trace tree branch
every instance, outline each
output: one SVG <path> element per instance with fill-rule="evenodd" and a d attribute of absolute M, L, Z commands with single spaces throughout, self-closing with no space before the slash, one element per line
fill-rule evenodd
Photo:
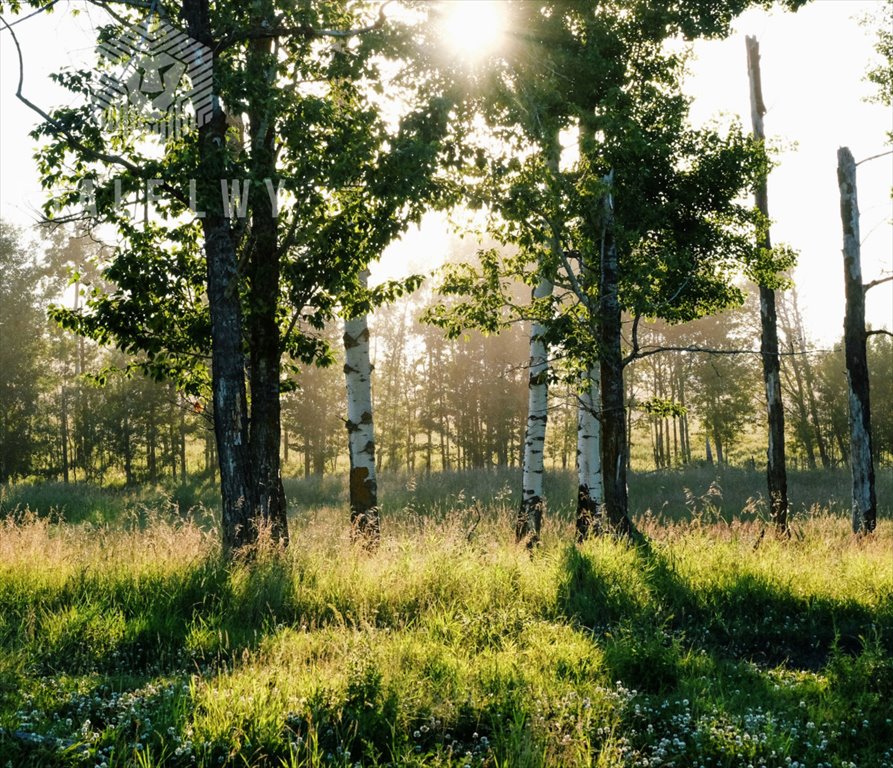
<path fill-rule="evenodd" d="M 872 281 L 868 283 L 863 286 L 863 292 L 866 292 L 872 288 L 885 283 L 893 281 L 893 275 L 891 275 L 886 277 L 877 279 Z"/>
<path fill-rule="evenodd" d="M 893 154 L 893 150 L 881 153 L 865 158 L 854 164 L 857 166 L 875 159 L 877 159 Z"/>
<path fill-rule="evenodd" d="M 678 352 L 699 353 L 715 355 L 748 355 L 763 356 L 762 350 L 745 349 L 718 349 L 706 347 L 688 346 L 663 346 L 659 347 L 649 347 L 639 351 L 634 358 L 631 354 L 624 359 L 624 364 L 630 363 L 637 359 L 641 359 L 665 352 Z M 814 354 L 825 350 L 807 350 L 793 351 L 786 352 L 778 352 L 778 357 L 785 357 Z"/>
<path fill-rule="evenodd" d="M 13 22 L 8 27 L 12 27 L 22 23 L 27 20 L 41 13 L 48 11 L 61 0 L 53 0 L 45 5 L 40 7 L 31 13 Z"/>
<path fill-rule="evenodd" d="M 91 159 L 122 167 L 138 178 L 148 180 L 148 176 L 144 174 L 141 168 L 123 157 L 92 149 L 85 145 L 41 108 L 31 101 L 23 94 L 24 64 L 22 49 L 17 37 L 12 27 L 1 15 L 0 21 L 10 34 L 16 49 L 19 72 L 15 97 L 50 125 L 55 134 L 64 137 L 70 146 L 82 152 Z M 159 187 L 169 192 L 181 203 L 188 204 L 188 200 L 181 191 L 164 182 Z"/>
<path fill-rule="evenodd" d="M 893 337 L 893 331 L 886 329 L 876 329 L 872 330 L 866 331 L 866 337 L 873 335 L 888 335 Z"/>
<path fill-rule="evenodd" d="M 309 25 L 287 26 L 267 26 L 243 31 L 223 38 L 214 46 L 215 54 L 237 43 L 245 41 L 284 37 L 302 37 L 308 39 L 329 37 L 343 39 L 353 37 L 380 29 L 386 23 L 385 8 L 394 0 L 386 0 L 380 7 L 378 15 L 375 21 L 363 27 L 345 30 L 323 29 L 318 29 Z"/>
<path fill-rule="evenodd" d="M 631 332 L 631 352 L 621 361 L 621 366 L 625 367 L 634 360 L 638 358 L 640 349 L 638 334 L 638 329 L 641 317 L 641 313 L 636 313 L 633 320 Z"/>

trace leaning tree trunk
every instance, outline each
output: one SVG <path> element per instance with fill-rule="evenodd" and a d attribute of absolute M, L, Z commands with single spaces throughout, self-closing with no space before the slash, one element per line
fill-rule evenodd
<path fill-rule="evenodd" d="M 522 465 L 522 496 L 516 526 L 516 537 L 519 542 L 523 541 L 532 547 L 539 539 L 544 509 L 543 482 L 544 474 L 544 450 L 548 408 L 548 376 L 549 370 L 546 345 L 544 338 L 546 329 L 542 323 L 535 321 L 531 324 L 530 341 L 529 384 L 527 420 Z M 547 298 L 552 295 L 553 283 L 543 275 L 533 292 L 534 300 Z"/>
<path fill-rule="evenodd" d="M 840 192 L 840 206 L 843 231 L 843 252 L 845 271 L 846 308 L 844 328 L 845 356 L 849 389 L 850 455 L 853 483 L 852 525 L 854 533 L 869 533 L 875 529 L 877 505 L 871 439 L 871 424 L 865 324 L 865 289 L 862 282 L 859 219 L 856 179 L 856 165 L 849 148 L 843 147 L 838 150 L 838 180 Z"/>
<path fill-rule="evenodd" d="M 599 518 L 604 497 L 601 467 L 601 426 L 599 418 L 599 411 L 601 404 L 600 369 L 595 364 L 583 378 L 583 386 L 578 401 L 577 465 L 578 475 L 578 496 L 576 526 L 577 541 L 581 542 L 589 536 L 599 532 Z"/>
<path fill-rule="evenodd" d="M 281 369 L 281 349 L 278 320 L 280 277 L 276 191 L 273 187 L 276 177 L 274 120 L 268 102 L 255 103 L 249 99 L 248 112 L 254 182 L 249 191 L 252 215 L 249 266 L 248 328 L 250 344 L 250 369 L 251 407 L 249 440 L 254 496 L 252 513 L 257 523 L 267 529 L 273 541 L 287 545 L 288 533 L 286 502 L 280 467 L 281 426 L 280 379 Z M 264 78 L 270 66 L 276 66 L 269 39 L 251 41 L 248 63 L 249 72 L 257 80 Z"/>
<path fill-rule="evenodd" d="M 759 286 L 761 327 L 761 353 L 767 405 L 768 427 L 767 476 L 771 515 L 779 534 L 787 535 L 787 520 L 788 504 L 784 436 L 784 414 L 782 400 L 776 312 L 776 299 L 774 290 L 762 284 Z M 755 37 L 748 36 L 746 40 L 753 133 L 758 140 L 764 140 L 763 117 L 766 111 L 762 96 L 759 62 L 759 44 Z M 768 221 L 768 199 L 766 183 L 764 179 L 758 184 L 755 195 L 757 208 Z M 768 224 L 758 243 L 759 247 L 768 251 L 771 247 Z"/>
<path fill-rule="evenodd" d="M 378 508 L 371 386 L 371 366 L 369 350 L 369 334 L 366 314 L 344 320 L 345 373 L 347 396 L 347 416 L 346 425 L 348 433 L 350 468 L 349 488 L 350 502 L 350 517 L 353 535 L 361 539 L 369 546 L 376 546 L 380 538 L 380 513 Z M 365 290 L 368 280 L 368 269 L 359 274 L 361 286 Z"/>
<path fill-rule="evenodd" d="M 606 518 L 614 533 L 621 536 L 632 536 L 633 529 L 628 513 L 626 444 L 626 425 L 622 349 L 622 320 L 619 296 L 619 264 L 614 229 L 613 198 L 609 191 L 605 198 L 599 294 L 599 351 L 602 394 L 601 406 L 601 465 L 603 474 L 604 504 Z"/>

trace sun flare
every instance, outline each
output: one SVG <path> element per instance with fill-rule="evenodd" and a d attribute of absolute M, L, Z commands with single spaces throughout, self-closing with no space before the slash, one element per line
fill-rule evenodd
<path fill-rule="evenodd" d="M 500 0 L 446 0 L 442 3 L 443 15 L 443 31 L 447 43 L 457 56 L 472 62 L 479 60 L 498 49 L 501 44 L 505 29 L 505 4 Z"/>

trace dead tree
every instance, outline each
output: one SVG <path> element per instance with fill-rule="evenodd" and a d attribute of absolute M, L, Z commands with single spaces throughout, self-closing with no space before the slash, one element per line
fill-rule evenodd
<path fill-rule="evenodd" d="M 843 251 L 846 303 L 844 327 L 845 357 L 847 370 L 852 474 L 853 483 L 852 526 L 854 533 L 869 533 L 875 529 L 877 505 L 871 441 L 871 424 L 865 324 L 865 290 L 862 279 L 856 175 L 856 164 L 849 148 L 843 147 L 838 150 L 838 180 L 840 195 L 840 207 L 843 232 Z"/>
<path fill-rule="evenodd" d="M 771 516 L 779 534 L 786 535 L 788 503 L 784 434 L 784 413 L 782 399 L 778 343 L 775 290 L 761 283 L 759 287 L 761 327 L 761 356 L 766 395 L 768 423 L 767 477 Z M 766 111 L 762 96 L 759 60 L 759 44 L 755 37 L 747 36 L 746 41 L 752 122 L 754 136 L 761 141 L 765 139 L 763 117 Z M 768 221 L 768 197 L 766 180 L 762 180 L 755 191 L 755 201 L 758 209 Z M 772 248 L 767 225 L 759 237 L 758 247 L 767 251 Z"/>

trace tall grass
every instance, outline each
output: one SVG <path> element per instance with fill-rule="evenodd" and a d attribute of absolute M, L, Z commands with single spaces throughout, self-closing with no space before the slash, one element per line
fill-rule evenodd
<path fill-rule="evenodd" d="M 128 524 L 68 524 L 21 510 L 0 531 L 0 765 L 131 766 L 413 766 L 828 765 L 893 766 L 893 730 L 888 706 L 893 687 L 893 522 L 883 519 L 872 538 L 853 539 L 846 518 L 816 508 L 798 520 L 794 539 L 782 543 L 766 535 L 756 514 L 730 519 L 727 500 L 738 477 L 725 476 L 722 512 L 709 474 L 687 479 L 688 497 L 666 477 L 648 477 L 655 494 L 681 496 L 681 513 L 639 517 L 651 544 L 634 549 L 605 538 L 573 547 L 570 511 L 552 517 L 543 546 L 531 554 L 512 542 L 510 475 L 385 478 L 387 498 L 395 500 L 382 549 L 371 555 L 349 543 L 342 503 L 321 503 L 332 488 L 307 486 L 292 523 L 292 546 L 286 553 L 264 548 L 249 562 L 223 563 L 215 530 L 202 518 L 172 512 L 166 499 Z M 553 490 L 572 478 L 551 477 Z"/>

